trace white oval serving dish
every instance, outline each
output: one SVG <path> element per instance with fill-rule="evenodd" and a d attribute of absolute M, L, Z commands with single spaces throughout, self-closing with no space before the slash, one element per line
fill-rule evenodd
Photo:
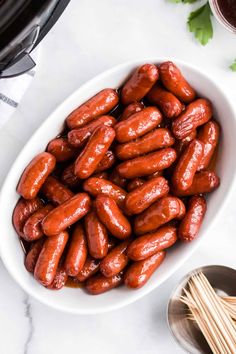
<path fill-rule="evenodd" d="M 81 289 L 75 288 L 65 288 L 59 291 L 50 291 L 39 285 L 25 269 L 24 264 L 24 256 L 17 236 L 12 224 L 12 212 L 19 197 L 16 192 L 16 186 L 24 168 L 34 156 L 45 149 L 48 141 L 55 137 L 61 130 L 66 116 L 74 109 L 99 91 L 107 87 L 118 88 L 136 67 L 146 62 L 159 63 L 168 59 L 159 57 L 129 62 L 115 67 L 97 76 L 82 86 L 59 106 L 45 121 L 28 142 L 20 153 L 7 176 L 2 188 L 0 198 L 0 227 L 1 231 L 0 244 L 0 251 L 3 262 L 11 275 L 20 286 L 29 294 L 43 303 L 56 309 L 76 314 L 91 314 L 100 313 L 116 309 L 134 302 L 155 289 L 172 275 L 192 254 L 197 248 L 203 238 L 207 236 L 212 225 L 222 209 L 232 187 L 235 176 L 236 166 L 235 150 L 236 144 L 236 122 L 233 108 L 219 85 L 199 69 L 178 60 L 172 59 L 179 67 L 187 79 L 196 90 L 200 96 L 207 97 L 212 101 L 214 109 L 214 116 L 223 126 L 217 166 L 217 172 L 221 179 L 221 186 L 208 199 L 208 210 L 198 238 L 194 242 L 187 244 L 180 244 L 169 250 L 165 261 L 144 287 L 138 290 L 130 290 L 124 287 L 118 288 L 98 296 L 91 296 Z"/>

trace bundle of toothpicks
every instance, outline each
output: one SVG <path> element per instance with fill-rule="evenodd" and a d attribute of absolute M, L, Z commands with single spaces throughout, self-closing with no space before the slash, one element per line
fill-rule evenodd
<path fill-rule="evenodd" d="M 218 296 L 209 282 L 203 273 L 199 272 L 191 277 L 187 284 L 187 288 L 183 289 L 185 294 L 181 297 L 181 301 L 187 305 L 190 311 L 188 317 L 191 320 L 195 321 L 209 345 L 214 354 L 236 354 L 236 297 L 222 297 Z"/>

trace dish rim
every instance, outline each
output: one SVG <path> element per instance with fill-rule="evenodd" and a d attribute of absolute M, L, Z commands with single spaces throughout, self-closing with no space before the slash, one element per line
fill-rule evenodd
<path fill-rule="evenodd" d="M 174 57 L 170 58 L 164 57 L 147 57 L 128 61 L 113 67 L 99 74 L 87 81 L 65 99 L 42 123 L 34 132 L 28 142 L 23 147 L 17 156 L 6 176 L 1 188 L 0 195 L 0 206 L 4 204 L 3 197 L 3 192 L 6 187 L 8 177 L 14 170 L 16 163 L 21 159 L 25 152 L 30 146 L 40 130 L 44 130 L 49 121 L 65 106 L 69 104 L 78 94 L 78 92 L 84 90 L 91 85 L 93 86 L 98 81 L 103 80 L 118 71 L 130 66 L 134 68 L 147 62 L 154 63 L 159 63 L 165 61 L 172 61 L 181 67 L 186 68 L 196 73 L 200 73 L 208 81 L 215 87 L 226 100 L 235 118 L 235 110 L 231 101 L 215 80 L 202 70 L 194 65 L 185 62 Z M 204 236 L 195 240 L 194 244 L 191 248 L 174 267 L 167 271 L 160 281 L 155 283 L 149 288 L 143 287 L 141 292 L 137 291 L 136 295 L 131 298 L 126 298 L 125 296 L 115 304 L 107 305 L 104 307 L 89 310 L 87 309 L 68 308 L 59 304 L 49 304 L 46 297 L 39 296 L 36 291 L 26 284 L 22 280 L 17 278 L 15 273 L 8 264 L 7 256 L 2 251 L 2 242 L 0 239 L 0 256 L 8 272 L 17 284 L 28 294 L 38 301 L 51 308 L 62 311 L 67 313 L 85 315 L 104 313 L 121 308 L 134 302 L 144 297 L 162 284 L 176 272 L 191 256 L 197 249 L 206 237 L 206 231 Z M 231 192 L 234 187 L 235 181 L 234 177 L 228 189 L 227 193 L 223 200 L 220 208 L 215 213 L 214 218 L 215 219 L 221 215 L 230 197 Z M 209 233 L 214 224 L 214 220 L 211 220 L 210 224 L 207 227 L 207 233 Z M 236 171 L 235 169 L 234 176 L 235 178 Z"/>

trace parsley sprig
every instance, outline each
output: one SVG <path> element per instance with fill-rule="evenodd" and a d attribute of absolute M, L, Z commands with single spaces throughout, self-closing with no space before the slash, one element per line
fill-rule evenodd
<path fill-rule="evenodd" d="M 189 14 L 187 22 L 189 30 L 189 31 L 193 33 L 195 37 L 202 45 L 206 45 L 213 36 L 213 29 L 211 19 L 212 13 L 208 2 L 205 3 L 205 4 Z M 199 0 L 169 0 L 170 2 L 175 3 L 191 4 L 196 2 Z"/>
<path fill-rule="evenodd" d="M 198 0 L 169 0 L 170 2 L 175 3 L 182 3 L 186 4 L 189 3 L 190 4 L 195 2 Z"/>
<path fill-rule="evenodd" d="M 188 18 L 188 25 L 190 32 L 193 32 L 195 37 L 202 45 L 206 45 L 211 38 L 212 40 L 213 34 L 213 29 L 212 25 L 211 18 L 212 13 L 208 2 L 206 4 L 199 8 L 195 11 L 191 12 Z"/>
<path fill-rule="evenodd" d="M 234 59 L 234 61 L 229 67 L 232 71 L 236 72 L 236 59 Z"/>
<path fill-rule="evenodd" d="M 213 16 L 208 0 L 204 5 L 191 12 L 188 17 L 187 22 L 188 28 L 190 32 L 192 32 L 201 45 L 206 45 L 209 41 L 209 40 L 213 38 L 213 28 L 211 18 Z M 191 4 L 196 2 L 199 0 L 169 0 L 169 2 L 174 3 Z M 234 61 L 229 67 L 233 72 L 236 72 L 236 58 Z"/>

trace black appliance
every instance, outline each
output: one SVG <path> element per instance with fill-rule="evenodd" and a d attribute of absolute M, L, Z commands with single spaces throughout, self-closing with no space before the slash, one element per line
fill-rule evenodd
<path fill-rule="evenodd" d="M 30 56 L 30 52 L 35 48 L 48 32 L 60 16 L 70 1 L 71 0 L 0 0 L 0 78 L 10 78 L 21 74 L 33 68 L 35 64 L 33 60 Z"/>

